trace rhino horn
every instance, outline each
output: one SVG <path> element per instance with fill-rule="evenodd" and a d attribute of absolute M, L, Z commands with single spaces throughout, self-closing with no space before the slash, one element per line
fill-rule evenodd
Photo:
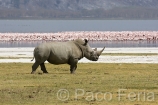
<path fill-rule="evenodd" d="M 103 51 L 104 51 L 105 47 L 101 50 L 99 51 L 97 51 L 97 55 L 99 55 L 100 56 Z"/>

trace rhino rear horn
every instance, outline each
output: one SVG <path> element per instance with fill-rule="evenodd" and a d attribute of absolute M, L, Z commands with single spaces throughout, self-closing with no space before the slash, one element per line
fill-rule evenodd
<path fill-rule="evenodd" d="M 97 48 L 94 48 L 96 49 L 92 49 L 95 51 L 97 51 Z"/>

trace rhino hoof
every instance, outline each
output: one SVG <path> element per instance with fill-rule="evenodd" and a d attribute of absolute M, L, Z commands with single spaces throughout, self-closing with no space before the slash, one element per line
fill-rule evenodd
<path fill-rule="evenodd" d="M 69 72 L 72 74 L 75 74 L 75 72 L 73 71 Z"/>
<path fill-rule="evenodd" d="M 48 74 L 48 72 L 43 72 L 44 74 Z"/>
<path fill-rule="evenodd" d="M 35 72 L 36 71 L 32 71 L 31 74 L 34 74 Z"/>
<path fill-rule="evenodd" d="M 47 74 L 48 72 L 45 70 L 42 72 Z"/>

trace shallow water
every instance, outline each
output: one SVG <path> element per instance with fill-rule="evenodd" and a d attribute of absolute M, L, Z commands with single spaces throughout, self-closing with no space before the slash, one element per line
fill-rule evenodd
<path fill-rule="evenodd" d="M 90 46 L 93 47 L 103 47 L 105 46 L 110 48 L 125 47 L 158 47 L 158 41 L 89 41 Z M 0 43 L 0 47 L 2 48 L 7 47 L 5 48 L 18 47 L 34 47 L 40 44 L 46 42 L 44 41 L 14 41 L 10 42 L 6 41 L 7 42 L 3 41 L 1 42 Z"/>

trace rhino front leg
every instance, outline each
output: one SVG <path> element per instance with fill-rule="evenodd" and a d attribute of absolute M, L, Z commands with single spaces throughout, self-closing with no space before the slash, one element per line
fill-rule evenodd
<path fill-rule="evenodd" d="M 70 73 L 73 74 L 74 74 L 76 69 L 77 69 L 77 64 L 75 65 L 70 65 Z"/>
<path fill-rule="evenodd" d="M 71 58 L 70 59 L 68 64 L 70 65 L 70 73 L 73 74 L 75 73 L 75 71 L 77 68 L 78 59 L 77 59 L 73 57 Z"/>
<path fill-rule="evenodd" d="M 44 63 L 40 64 L 41 69 L 43 72 L 44 73 L 49 73 L 47 71 Z"/>

